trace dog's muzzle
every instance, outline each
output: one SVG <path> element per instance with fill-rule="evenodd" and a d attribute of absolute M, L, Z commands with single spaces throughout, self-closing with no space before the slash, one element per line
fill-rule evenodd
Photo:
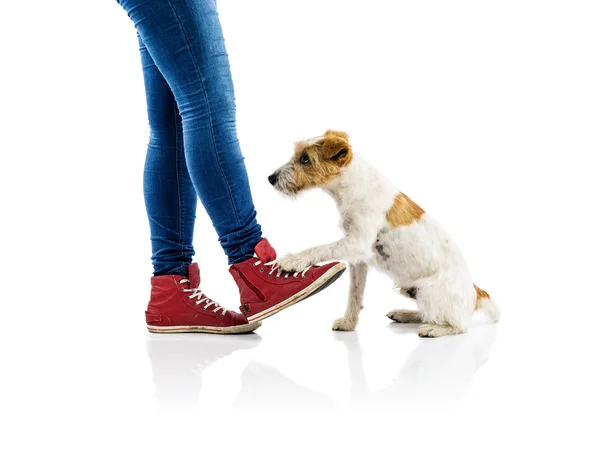
<path fill-rule="evenodd" d="M 284 194 L 292 196 L 296 194 L 299 190 L 295 183 L 293 166 L 289 163 L 275 170 L 268 178 L 269 183 L 278 191 Z"/>

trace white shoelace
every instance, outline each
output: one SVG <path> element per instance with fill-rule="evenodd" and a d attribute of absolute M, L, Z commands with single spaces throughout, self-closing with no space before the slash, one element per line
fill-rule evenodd
<path fill-rule="evenodd" d="M 264 263 L 260 259 L 253 263 L 255 267 L 261 264 L 264 264 L 264 266 L 271 266 L 271 271 L 267 274 L 271 277 L 276 270 L 277 272 L 276 278 L 280 278 L 282 271 L 279 267 L 276 260 Z M 303 277 L 301 278 L 305 278 L 305 275 L 308 270 L 314 266 L 312 265 L 301 271 L 294 272 L 292 277 L 297 278 L 299 273 Z M 284 279 L 288 278 L 290 274 L 289 272 L 285 272 Z"/>
<path fill-rule="evenodd" d="M 212 313 L 216 313 L 220 310 L 222 310 L 221 316 L 225 316 L 227 311 L 228 310 L 221 306 L 216 302 L 212 300 L 205 296 L 199 287 L 194 288 L 183 288 L 183 292 L 193 293 L 187 298 L 189 299 L 198 298 L 204 296 L 203 298 L 196 301 L 195 305 L 199 305 L 205 303 L 203 307 L 204 310 L 206 310 L 212 305 L 216 306 Z M 181 284 L 186 283 L 190 283 L 189 279 L 183 279 L 178 282 Z"/>

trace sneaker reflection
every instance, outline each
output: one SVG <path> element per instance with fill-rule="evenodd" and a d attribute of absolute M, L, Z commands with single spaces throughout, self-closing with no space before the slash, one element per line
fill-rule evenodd
<path fill-rule="evenodd" d="M 252 411 L 257 405 L 263 409 L 280 410 L 292 410 L 296 412 L 304 410 L 313 410 L 317 409 L 322 411 L 333 410 L 337 408 L 332 400 L 324 394 L 304 387 L 295 382 L 270 365 L 260 362 L 253 361 L 246 367 L 241 376 L 241 389 L 233 405 L 236 409 Z"/>
<path fill-rule="evenodd" d="M 163 335 L 149 334 L 147 341 L 147 350 L 151 363 L 154 382 L 156 386 L 156 395 L 157 403 L 163 405 L 193 405 L 197 403 L 202 386 L 202 375 L 205 369 L 217 361 L 228 356 L 236 351 L 254 348 L 260 344 L 262 338 L 257 334 L 251 333 L 238 335 L 186 334 L 175 334 Z"/>

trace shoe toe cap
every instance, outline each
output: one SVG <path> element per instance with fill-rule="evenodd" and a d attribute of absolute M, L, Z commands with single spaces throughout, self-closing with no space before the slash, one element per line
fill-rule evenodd
<path fill-rule="evenodd" d="M 315 279 L 320 277 L 329 272 L 334 268 L 339 271 L 339 270 L 343 271 L 346 267 L 344 263 L 339 262 L 335 261 L 315 267 L 311 268 L 312 275 Z"/>
<path fill-rule="evenodd" d="M 248 324 L 248 321 L 246 317 L 242 314 L 235 312 L 231 312 L 232 314 L 232 322 L 233 326 L 236 326 Z"/>

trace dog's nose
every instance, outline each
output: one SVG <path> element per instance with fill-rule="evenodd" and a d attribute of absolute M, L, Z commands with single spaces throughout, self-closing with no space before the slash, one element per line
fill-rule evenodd
<path fill-rule="evenodd" d="M 271 185 L 275 185 L 277 178 L 277 173 L 274 173 L 269 176 L 268 175 L 268 180 Z"/>

